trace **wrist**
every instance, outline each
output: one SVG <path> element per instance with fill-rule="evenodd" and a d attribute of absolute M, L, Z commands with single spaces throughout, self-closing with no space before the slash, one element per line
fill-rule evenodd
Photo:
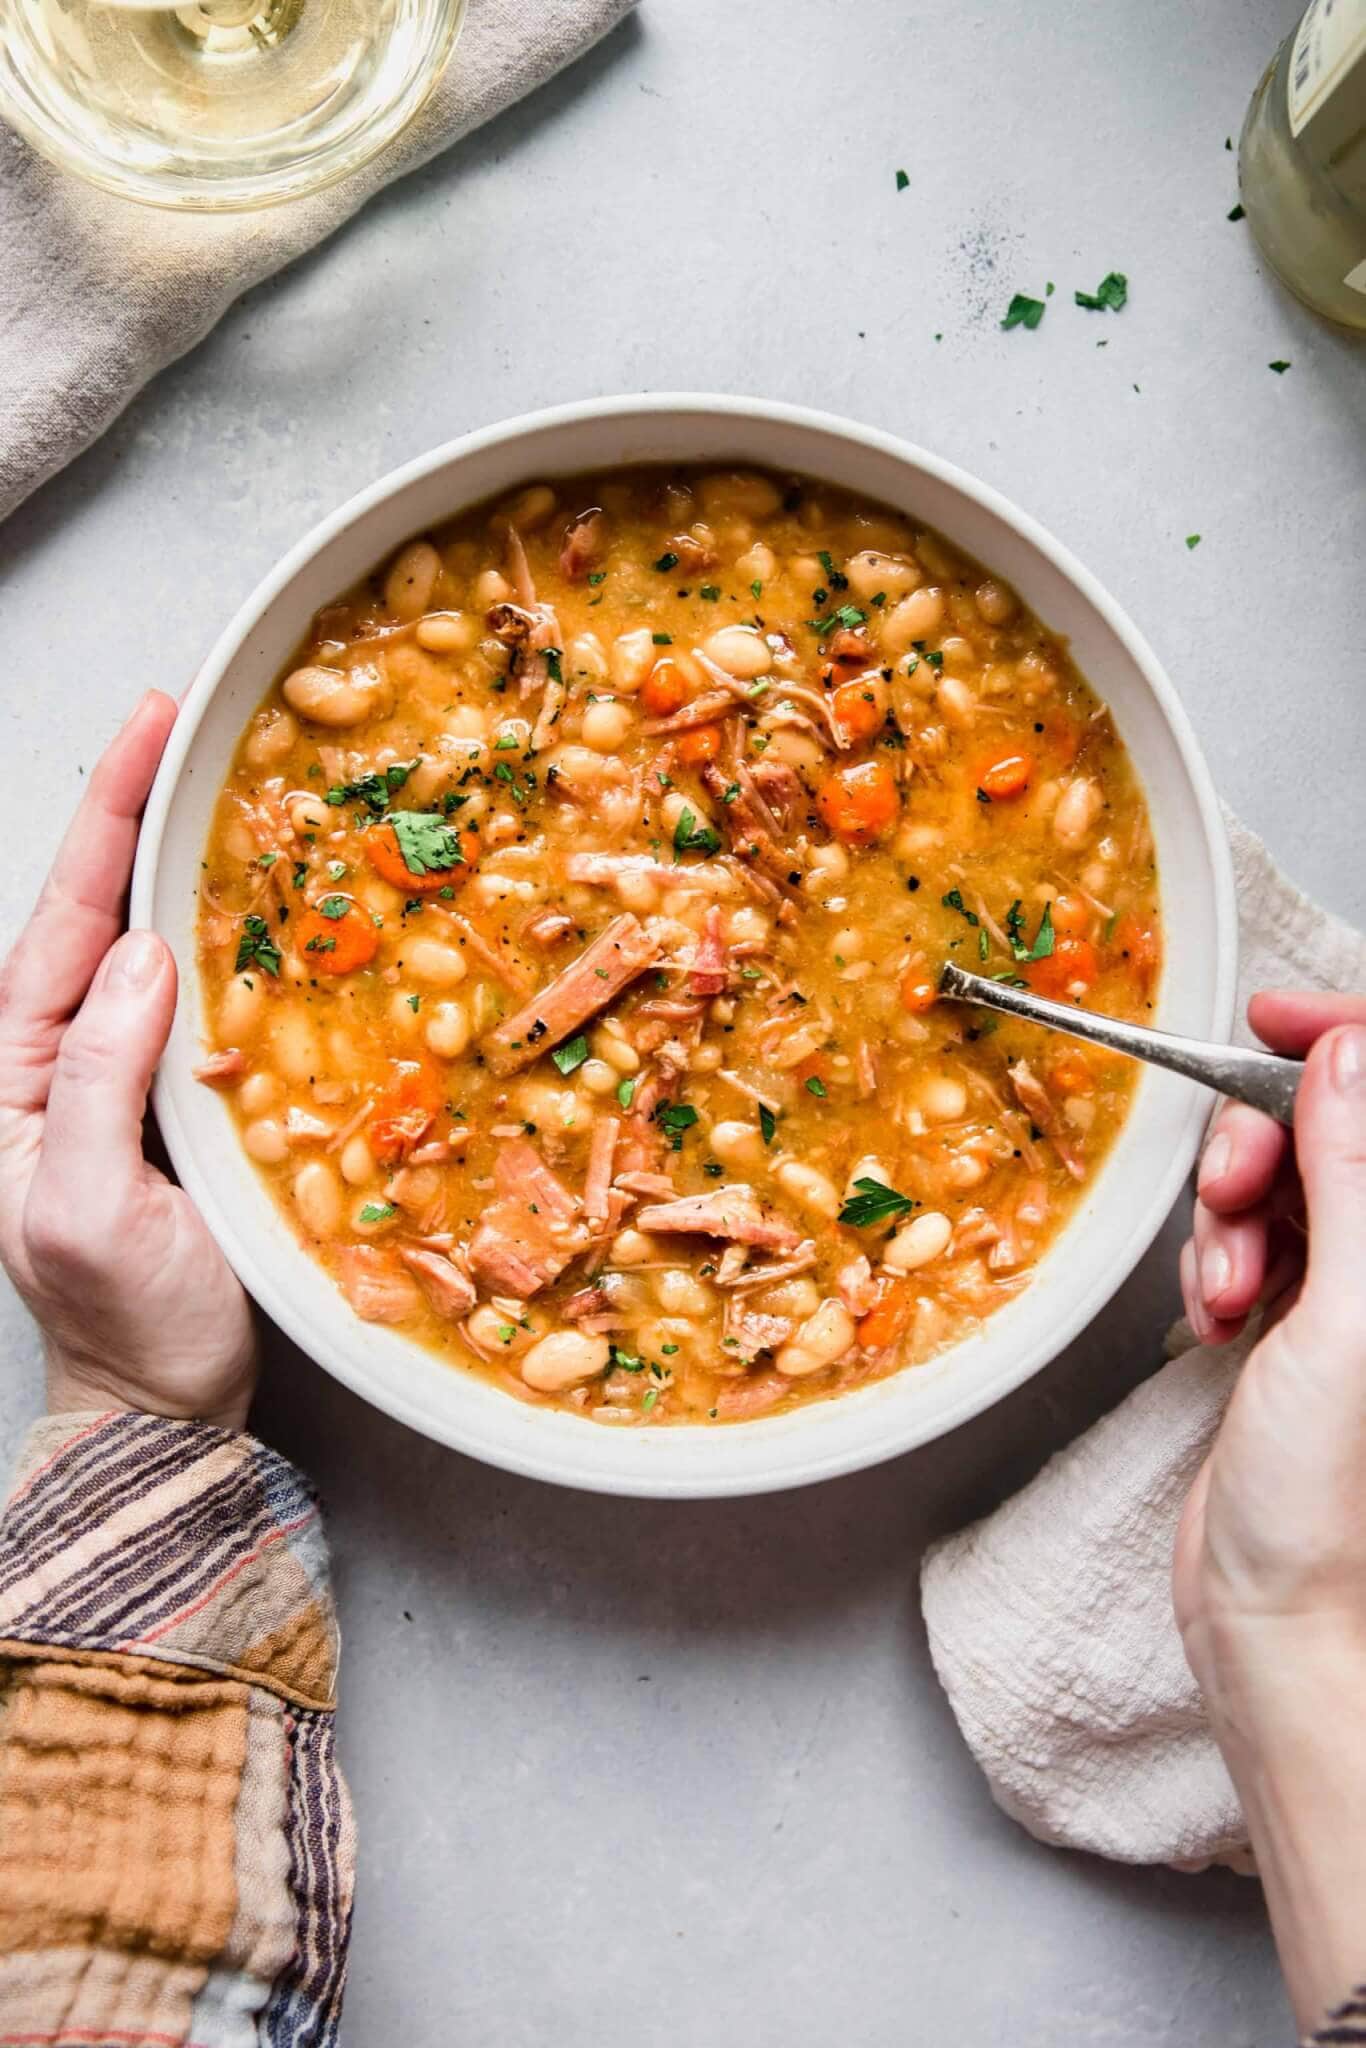
<path fill-rule="evenodd" d="M 189 1386 L 180 1391 L 166 1386 L 144 1387 L 93 1359 L 74 1358 L 60 1346 L 46 1344 L 46 1407 L 48 1414 L 118 1410 L 186 1421 L 204 1421 L 235 1432 L 245 1431 L 254 1384 L 254 1364 L 250 1356 L 243 1361 L 241 1370 L 223 1375 L 211 1390 Z"/>

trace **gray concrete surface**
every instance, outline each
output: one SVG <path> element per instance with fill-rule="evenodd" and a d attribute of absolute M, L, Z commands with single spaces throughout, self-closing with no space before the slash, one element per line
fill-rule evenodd
<path fill-rule="evenodd" d="M 376 204 L 332 243 L 238 307 L 199 351 L 149 389 L 106 440 L 0 529 L 1 716 L 7 820 L 0 917 L 18 920 L 97 747 L 144 684 L 179 690 L 238 599 L 313 519 L 384 469 L 465 428 L 572 395 L 670 387 L 754 392 L 826 406 L 916 437 L 1004 489 L 1077 549 L 1149 633 L 1184 693 L 1223 792 L 1309 889 L 1360 921 L 1366 579 L 1361 572 L 1366 350 L 1320 328 L 1263 274 L 1234 204 L 1229 134 L 1294 9 L 1265 0 L 1035 0 L 1037 4 L 652 0 L 636 23 L 550 89 Z M 648 1506 L 575 1497 L 477 1468 L 370 1413 L 303 1359 L 276 1344 L 259 1410 L 262 1431 L 308 1466 L 330 1496 L 345 1639 L 344 1746 L 362 1824 L 363 1862 L 346 2038 L 353 2048 L 713 2048 L 886 2048 L 953 2041 L 1273 2048 L 1291 2037 L 1257 1889 L 1228 1876 L 1122 1870 L 1042 1850 L 994 1809 L 934 1684 L 916 1607 L 916 1558 L 926 1535 L 989 1506 L 1149 1367 L 1173 1301 L 1177 1221 L 1115 1304 L 1070 1353 L 993 1415 L 874 1474 L 755 1503 Z M 10 1449 L 38 1400 L 35 1338 L 8 1296 L 0 1424 Z M 1070 299 L 1115 267 L 1131 278 L 1123 315 L 1083 314 Z M 1038 332 L 998 329 L 1012 292 L 1058 285 Z"/>

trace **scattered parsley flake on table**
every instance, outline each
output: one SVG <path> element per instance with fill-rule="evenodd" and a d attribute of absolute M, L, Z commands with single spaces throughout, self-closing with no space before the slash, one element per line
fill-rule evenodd
<path fill-rule="evenodd" d="M 1017 293 L 1011 299 L 1005 316 L 999 325 L 1007 331 L 1021 325 L 1031 330 L 1038 328 L 1046 310 L 1044 301 L 1025 294 Z"/>
<path fill-rule="evenodd" d="M 1088 310 L 1121 310 L 1127 302 L 1127 276 L 1113 270 L 1104 277 L 1094 293 L 1074 292 L 1074 303 Z"/>
<path fill-rule="evenodd" d="M 1268 368 L 1273 372 L 1279 375 L 1284 374 L 1291 366 L 1290 361 L 1282 359 L 1270 361 Z"/>
<path fill-rule="evenodd" d="M 1199 533 L 1195 533 L 1186 536 L 1185 543 L 1188 550 L 1192 550 L 1199 545 L 1202 537 Z"/>
<path fill-rule="evenodd" d="M 910 182 L 909 177 L 904 169 L 898 169 L 895 174 L 896 190 L 900 192 L 908 188 Z"/>
<path fill-rule="evenodd" d="M 1237 203 L 1228 213 L 1226 217 L 1229 222 L 1237 222 L 1241 220 L 1245 217 L 1245 210 L 1241 203 Z"/>

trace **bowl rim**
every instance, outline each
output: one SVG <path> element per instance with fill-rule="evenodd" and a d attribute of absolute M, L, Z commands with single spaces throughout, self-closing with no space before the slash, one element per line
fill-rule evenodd
<path fill-rule="evenodd" d="M 536 436 L 595 421 L 679 415 L 741 423 L 763 422 L 838 438 L 932 478 L 971 501 L 1031 546 L 1078 592 L 1122 646 L 1154 699 L 1181 759 L 1209 861 L 1215 953 L 1210 1009 L 1210 1034 L 1228 1037 L 1233 1019 L 1238 961 L 1238 931 L 1234 871 L 1219 800 L 1188 714 L 1156 655 L 1122 607 L 1065 545 L 997 489 L 916 443 L 826 411 L 743 395 L 666 392 L 583 399 L 520 414 L 451 439 L 389 471 L 353 495 L 309 529 L 256 584 L 219 634 L 184 696 L 143 814 L 130 893 L 130 924 L 153 926 L 161 847 L 171 808 L 205 714 L 227 670 L 262 617 L 310 562 L 358 520 L 450 463 L 509 442 L 527 442 L 530 475 Z M 858 1442 L 793 1454 L 786 1441 L 756 1470 L 682 1476 L 664 1473 L 621 1476 L 577 1461 L 568 1446 L 475 1441 L 470 1433 L 448 1427 L 402 1390 L 375 1387 L 361 1364 L 321 1345 L 283 1283 L 265 1270 L 200 1166 L 159 1067 L 151 1097 L 172 1165 L 249 1294 L 302 1352 L 364 1400 L 422 1435 L 520 1476 L 621 1497 L 694 1499 L 751 1495 L 808 1485 L 870 1467 L 952 1432 L 1016 1390 L 1069 1345 L 1123 1285 L 1160 1230 L 1200 1149 L 1198 1097 L 1143 1209 L 1132 1218 L 1121 1272 L 1106 1271 L 1074 1292 L 1057 1314 L 1048 1355 L 1025 1366 L 1014 1362 L 990 1378 L 965 1383 L 926 1431 L 911 1412 L 899 1427 Z M 504 1395 L 508 1413 L 530 1413 Z M 615 1433 L 595 1427 L 595 1436 L 615 1441 Z"/>

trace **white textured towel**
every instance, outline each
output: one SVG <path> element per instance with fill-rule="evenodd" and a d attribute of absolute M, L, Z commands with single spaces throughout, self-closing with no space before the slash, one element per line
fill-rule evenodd
<path fill-rule="evenodd" d="M 992 1515 L 933 1546 L 923 1563 L 922 1590 L 931 1652 L 957 1719 L 1001 1806 L 1041 1840 L 1130 1862 L 1247 1863 L 1247 1830 L 1183 1653 L 1172 1610 L 1170 1572 L 1177 1524 L 1186 1493 L 1215 1434 L 1250 1337 L 1225 1351 L 1196 1347 L 1184 1322 L 1168 1336 L 1169 1363 Z M 1258 840 L 1230 817 L 1240 919 L 1240 1019 L 1249 992 L 1271 985 L 1347 990 L 1366 988 L 1366 939 L 1310 902 L 1279 873 Z"/>
<path fill-rule="evenodd" d="M 177 214 L 122 201 L 55 169 L 0 123 L 0 518 L 92 442 L 154 374 L 198 342 L 242 293 L 327 237 L 384 185 L 418 167 L 540 85 L 592 46 L 633 8 L 636 0 L 472 0 L 450 68 L 418 119 L 389 149 L 354 176 L 311 198 L 237 216 Z"/>

